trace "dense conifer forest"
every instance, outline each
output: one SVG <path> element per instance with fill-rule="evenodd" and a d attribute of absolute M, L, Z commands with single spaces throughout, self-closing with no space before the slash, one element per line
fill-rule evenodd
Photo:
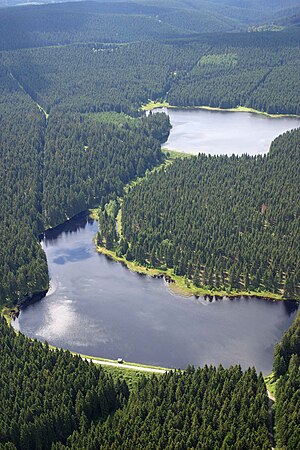
<path fill-rule="evenodd" d="M 212 288 L 266 290 L 291 298 L 299 297 L 299 130 L 287 133 L 274 141 L 268 155 L 263 157 L 193 157 L 150 172 L 165 160 L 160 144 L 167 139 L 171 127 L 167 116 L 160 114 L 145 116 L 140 106 L 150 100 L 167 101 L 176 106 L 204 105 L 225 108 L 242 105 L 271 113 L 300 114 L 299 64 L 300 60 L 298 6 L 294 0 L 251 0 L 242 3 L 237 0 L 204 0 L 139 2 L 86 2 L 6 8 L 0 10 L 0 306 L 20 303 L 28 296 L 48 289 L 49 281 L 46 257 L 38 241 L 39 234 L 89 207 L 101 205 L 99 243 L 143 264 L 172 268 L 190 282 Z M 8 450 L 59 449 L 135 449 L 270 450 L 268 402 L 262 375 L 249 368 L 244 374 L 238 366 L 229 369 L 209 367 L 172 372 L 142 380 L 131 391 L 125 381 L 80 358 L 17 334 L 0 319 L 0 448 Z M 275 420 L 275 435 L 279 450 L 296 450 L 299 446 L 299 317 L 275 350 L 274 373 L 277 380 Z M 122 212 L 123 238 L 118 242 L 115 220 L 125 185 L 138 177 L 146 177 L 125 196 Z"/>
<path fill-rule="evenodd" d="M 152 41 L 121 44 L 85 44 L 56 47 L 46 47 L 35 49 L 26 49 L 2 53 L 2 62 L 34 100 L 38 102 L 48 113 L 51 109 L 76 110 L 81 112 L 104 111 L 112 110 L 136 114 L 142 102 L 147 103 L 149 99 L 165 99 L 174 105 L 183 106 L 203 105 L 226 108 L 241 105 L 272 113 L 299 114 L 300 95 L 299 76 L 299 67 L 300 53 L 299 49 L 300 29 L 279 32 L 210 34 L 186 38 L 168 39 L 158 42 Z"/>
<path fill-rule="evenodd" d="M 0 90 L 0 121 L 1 125 L 0 146 L 0 271 L 0 303 L 16 301 L 31 293 L 46 290 L 48 286 L 48 272 L 46 258 L 37 239 L 38 234 L 43 230 L 41 204 L 42 200 L 43 170 L 42 172 L 45 118 L 28 96 L 21 91 L 17 84 L 4 70 L 0 68 L 1 85 Z"/>
<path fill-rule="evenodd" d="M 274 375 L 277 380 L 276 391 L 275 419 L 276 431 L 275 435 L 277 444 L 279 449 L 293 450 L 300 448 L 300 400 L 299 396 L 300 392 L 300 312 L 290 328 L 283 336 L 282 341 L 275 346 L 274 359 Z"/>
<path fill-rule="evenodd" d="M 50 350 L 48 345 L 33 341 L 20 334 L 16 334 L 12 327 L 8 327 L 5 320 L 1 317 L 0 324 L 0 364 L 1 368 L 0 379 L 0 448 L 30 450 L 51 448 L 53 442 L 59 441 L 64 442 L 74 430 L 86 430 L 93 419 L 103 419 L 126 402 L 128 395 L 128 388 L 125 382 L 116 382 L 105 372 L 99 367 L 67 352 L 60 350 Z M 3 445 L 10 442 L 12 445 Z"/>
<path fill-rule="evenodd" d="M 3 221 L 1 264 L 1 301 L 15 301 L 35 292 L 47 289 L 48 283 L 47 266 L 44 254 L 37 242 L 37 235 L 45 228 L 56 225 L 89 206 L 102 203 L 109 194 L 120 195 L 124 184 L 162 161 L 159 143 L 168 132 L 169 126 L 163 117 L 140 119 L 135 124 L 132 119 L 120 125 L 119 120 L 98 120 L 102 112 L 125 113 L 137 118 L 142 115 L 138 108 L 149 99 L 167 99 L 175 104 L 188 105 L 203 103 L 214 106 L 235 106 L 243 104 L 270 111 L 296 113 L 299 107 L 298 71 L 299 49 L 297 45 L 299 34 L 297 30 L 278 32 L 198 35 L 192 38 L 179 38 L 163 42 L 137 42 L 129 44 L 87 44 L 7 51 L 1 53 L 1 158 L 3 199 L 1 203 Z M 162 124 L 160 131 L 154 131 L 160 120 Z M 274 277 L 269 274 L 266 282 L 270 284 Z M 274 273 L 278 287 L 282 280 Z M 147 124 L 153 123 L 151 133 Z M 268 77 L 275 79 L 273 85 Z"/>
<path fill-rule="evenodd" d="M 224 449 L 240 449 L 270 450 L 270 444 L 268 434 L 268 404 L 264 382 L 261 375 L 257 376 L 254 369 L 249 369 L 243 374 L 239 366 L 228 369 L 210 367 L 206 366 L 202 369 L 188 368 L 185 373 L 175 372 L 141 382 L 137 391 L 132 393 L 126 406 L 103 424 L 93 425 L 87 434 L 76 432 L 68 439 L 68 446 L 54 445 L 55 450 L 68 448 L 75 449 L 85 448 L 118 449 L 151 449 L 155 450 L 188 449 L 211 450 Z"/>
<path fill-rule="evenodd" d="M 1 364 L 0 417 L 0 447 L 4 449 L 18 449 L 23 450 L 72 448 L 77 449 L 196 449 L 229 449 L 270 450 L 268 432 L 268 403 L 264 381 L 262 375 L 257 375 L 254 369 L 249 369 L 243 373 L 238 365 L 229 369 L 209 367 L 195 370 L 189 367 L 185 372 L 171 372 L 142 379 L 130 394 L 126 382 L 111 377 L 100 367 L 62 350 L 51 350 L 47 344 L 43 344 L 16 333 L 1 318 L 0 325 L 0 360 Z"/>
<path fill-rule="evenodd" d="M 300 178 L 298 163 L 300 156 L 300 130 L 284 133 L 273 142 L 267 156 L 246 157 L 210 156 L 201 155 L 183 160 L 177 160 L 165 170 L 157 171 L 133 188 L 125 198 L 122 211 L 123 250 L 127 250 L 127 258 L 155 267 L 173 268 L 176 275 L 184 276 L 198 286 L 221 289 L 281 292 L 285 298 L 299 297 L 300 262 L 299 233 L 299 196 Z"/>
<path fill-rule="evenodd" d="M 45 255 L 38 242 L 37 237 L 45 228 L 58 225 L 74 215 L 104 201 L 111 194 L 120 194 L 124 185 L 137 176 L 142 176 L 146 170 L 160 163 L 162 159 L 160 143 L 168 134 L 170 127 L 168 118 L 164 115 L 127 120 L 123 123 L 96 115 L 81 115 L 77 113 L 52 113 L 48 120 L 26 93 L 21 89 L 16 81 L 3 67 L 1 73 L 1 103 L 0 107 L 1 133 L 1 162 L 0 166 L 1 186 L 1 233 L 0 274 L 1 278 L 0 293 L 1 303 L 8 302 L 12 303 L 34 293 L 47 290 L 49 282 Z"/>

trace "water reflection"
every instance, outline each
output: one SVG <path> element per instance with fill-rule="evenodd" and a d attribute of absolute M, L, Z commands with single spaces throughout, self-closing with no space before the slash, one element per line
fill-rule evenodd
<path fill-rule="evenodd" d="M 158 365 L 184 368 L 189 363 L 196 365 L 210 364 L 227 366 L 238 363 L 243 367 L 254 366 L 266 373 L 271 371 L 274 345 L 293 321 L 298 305 L 291 302 L 276 302 L 245 298 L 217 300 L 191 297 L 185 298 L 170 292 L 163 280 L 138 275 L 97 253 L 93 243 L 93 238 L 97 230 L 97 224 L 81 218 L 62 227 L 58 233 L 47 234 L 42 243 L 47 255 L 51 279 L 51 290 L 44 300 L 23 310 L 15 324 L 23 333 L 61 347 L 86 354 L 111 358 L 122 356 L 125 360 Z"/>
<path fill-rule="evenodd" d="M 172 109 L 162 108 L 154 111 L 158 112 L 163 111 L 168 113 L 172 125 L 172 129 L 168 140 L 162 147 L 172 150 L 195 154 L 202 153 L 214 155 L 231 154 L 241 155 L 246 153 L 250 155 L 263 154 L 268 152 L 271 142 L 279 135 L 287 131 L 300 126 L 300 118 L 290 117 L 271 118 L 264 115 L 242 112 L 210 111 L 198 109 Z"/>

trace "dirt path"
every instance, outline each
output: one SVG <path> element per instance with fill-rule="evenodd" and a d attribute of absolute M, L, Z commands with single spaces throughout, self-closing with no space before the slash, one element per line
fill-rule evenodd
<path fill-rule="evenodd" d="M 275 401 L 275 397 L 267 390 L 267 393 L 269 401 L 269 433 L 270 441 L 272 446 L 271 449 L 274 450 L 275 450 L 274 428 L 274 420 L 272 407 Z"/>
<path fill-rule="evenodd" d="M 142 366 L 126 364 L 127 363 L 121 363 L 106 361 L 99 360 L 93 359 L 88 359 L 91 361 L 96 364 L 104 365 L 121 368 L 134 370 L 143 372 L 154 373 L 160 373 L 162 374 L 167 372 L 167 370 L 166 369 L 154 368 Z"/>
<path fill-rule="evenodd" d="M 267 389 L 267 392 L 268 398 L 274 402 L 275 402 L 275 398 Z"/>

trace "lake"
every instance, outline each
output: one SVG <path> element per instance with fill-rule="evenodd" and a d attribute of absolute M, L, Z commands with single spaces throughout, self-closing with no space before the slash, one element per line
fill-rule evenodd
<path fill-rule="evenodd" d="M 202 153 L 215 155 L 218 154 L 233 154 L 240 155 L 246 153 L 250 155 L 263 154 L 268 152 L 272 140 L 284 132 L 300 126 L 300 119 L 295 117 L 282 117 L 274 118 L 259 114 L 243 112 L 213 111 L 198 109 L 183 109 L 159 108 L 154 112 L 165 112 L 169 115 L 172 126 L 172 129 L 168 140 L 163 146 L 164 148 L 177 151 L 194 154 Z"/>
<path fill-rule="evenodd" d="M 42 244 L 47 256 L 51 279 L 51 289 L 45 299 L 22 310 L 18 319 L 12 323 L 14 327 L 30 337 L 45 340 L 53 345 L 89 355 L 115 359 L 121 357 L 128 361 L 178 368 L 185 368 L 188 363 L 196 365 L 210 364 L 227 366 L 239 363 L 244 368 L 254 366 L 265 374 L 271 371 L 274 345 L 294 320 L 298 305 L 292 302 L 276 302 L 253 298 L 225 299 L 211 302 L 195 297 L 186 298 L 172 294 L 164 280 L 139 275 L 97 253 L 92 240 L 98 228 L 96 223 L 82 218 L 70 222 L 56 230 L 49 231 L 45 235 Z"/>

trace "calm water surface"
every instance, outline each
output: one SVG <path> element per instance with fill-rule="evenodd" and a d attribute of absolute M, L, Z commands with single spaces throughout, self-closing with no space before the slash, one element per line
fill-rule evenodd
<path fill-rule="evenodd" d="M 122 357 L 127 360 L 141 363 L 184 368 L 189 363 L 197 365 L 222 363 L 225 367 L 239 362 L 244 368 L 252 365 L 266 373 L 271 371 L 274 345 L 293 321 L 296 313 L 297 305 L 293 303 L 274 302 L 255 299 L 240 299 L 209 302 L 201 298 L 184 298 L 170 293 L 164 281 L 132 273 L 120 264 L 111 261 L 96 252 L 92 239 L 97 230 L 97 224 L 81 219 L 70 223 L 59 231 L 48 232 L 42 243 L 47 255 L 52 284 L 52 288 L 46 298 L 22 311 L 14 326 L 30 337 L 47 340 L 50 344 L 86 354 L 111 358 Z"/>
<path fill-rule="evenodd" d="M 162 147 L 172 150 L 194 154 L 203 153 L 215 155 L 216 154 L 233 154 L 240 155 L 246 153 L 250 155 L 263 154 L 268 152 L 271 142 L 276 137 L 284 132 L 300 126 L 300 119 L 291 117 L 275 118 L 271 118 L 263 115 L 243 112 L 210 111 L 198 109 L 191 110 L 185 109 L 172 109 L 162 108 L 155 111 L 164 111 L 169 115 L 172 126 L 172 129 L 168 140 Z"/>

